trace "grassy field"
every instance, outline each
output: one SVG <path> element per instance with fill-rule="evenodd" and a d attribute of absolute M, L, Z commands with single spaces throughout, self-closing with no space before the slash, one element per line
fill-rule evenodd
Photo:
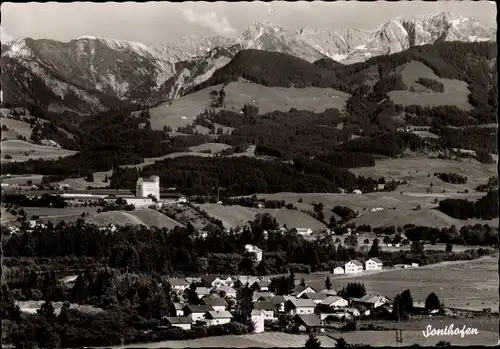
<path fill-rule="evenodd" d="M 195 347 L 200 348 L 202 347 L 213 348 L 217 347 L 222 348 L 247 348 L 256 347 L 261 348 L 284 347 L 303 348 L 308 338 L 308 335 L 299 335 L 276 332 L 265 332 L 267 333 L 254 334 L 237 336 L 233 335 L 210 337 L 191 340 L 167 341 L 153 343 L 130 345 L 125 346 L 125 348 L 186 348 Z M 320 336 L 322 347 L 335 347 L 335 341 L 326 336 Z"/>
<path fill-rule="evenodd" d="M 13 140 L 17 139 L 18 134 L 20 136 L 26 137 L 26 140 L 30 138 L 32 131 L 31 125 L 27 122 L 1 117 L 1 126 L 5 125 L 10 129 L 7 131 L 2 131 L 2 140 Z"/>
<path fill-rule="evenodd" d="M 162 207 L 162 211 L 165 211 L 169 217 L 171 217 L 176 221 L 185 225 L 189 222 L 197 229 L 201 229 L 205 227 L 209 222 L 202 214 L 193 208 L 189 206 L 185 205 L 176 205 L 178 204 L 170 205 L 165 205 L 165 203 Z"/>
<path fill-rule="evenodd" d="M 40 185 L 42 180 L 43 176 L 44 175 L 32 174 L 29 174 L 25 175 L 16 175 L 9 177 L 3 176 L 2 178 L 2 182 L 5 183 L 12 185 L 25 186 L 27 186 L 27 180 L 31 180 L 34 185 Z"/>
<path fill-rule="evenodd" d="M 345 93 L 331 89 L 311 88 L 300 89 L 292 88 L 269 87 L 241 81 L 231 83 L 225 87 L 226 96 L 225 100 L 226 108 L 231 110 L 240 111 L 243 106 L 253 100 L 255 105 L 259 108 L 260 113 L 266 113 L 278 110 L 287 111 L 292 108 L 322 112 L 328 108 L 344 108 L 349 95 Z M 180 126 L 191 125 L 197 116 L 210 107 L 211 101 L 210 92 L 214 90 L 219 91 L 223 85 L 216 85 L 174 100 L 171 105 L 167 103 L 155 108 L 150 109 L 152 129 L 162 130 L 165 125 L 169 126 L 175 131 Z"/>
<path fill-rule="evenodd" d="M 104 182 L 107 175 L 110 179 L 113 171 L 104 171 L 102 172 L 97 172 L 93 173 L 94 178 L 94 182 L 89 182 L 85 180 L 85 177 L 73 178 L 69 178 L 56 183 L 61 184 L 66 184 L 70 185 L 71 189 L 80 190 L 85 190 L 89 186 L 95 187 L 104 188 L 110 185 L 110 182 Z"/>
<path fill-rule="evenodd" d="M 154 227 L 172 229 L 176 226 L 183 227 L 183 225 L 175 221 L 163 214 L 155 210 L 147 208 L 140 208 L 130 212 L 122 211 L 111 211 L 95 214 L 86 218 L 86 222 L 102 226 L 106 226 L 110 224 L 121 225 L 125 225 L 129 224 L 136 225 L 144 225 L 150 227 Z"/>
<path fill-rule="evenodd" d="M 190 348 L 194 347 L 243 348 L 256 347 L 263 348 L 282 347 L 303 348 L 308 338 L 306 334 L 290 334 L 278 332 L 265 332 L 265 333 L 236 336 L 234 335 L 203 338 L 193 340 L 171 341 L 166 341 L 155 343 L 128 345 L 121 348 Z M 498 340 L 498 332 L 490 331 L 479 331 L 478 335 L 464 337 L 456 336 L 446 336 L 424 337 L 422 332 L 428 325 L 421 324 L 422 330 L 407 330 L 403 332 L 404 345 L 418 344 L 424 346 L 434 346 L 440 341 L 447 341 L 455 345 L 495 345 Z M 323 348 L 332 348 L 336 346 L 336 342 L 333 338 L 344 338 L 348 344 L 363 344 L 375 346 L 394 346 L 397 344 L 395 331 L 353 331 L 355 332 L 340 333 L 336 332 L 325 335 L 321 334 L 317 336 Z M 436 326 L 435 328 L 442 328 L 439 323 L 433 322 Z M 471 328 L 473 326 L 465 324 Z"/>
<path fill-rule="evenodd" d="M 196 146 L 191 147 L 188 149 L 192 152 L 200 152 L 209 151 L 213 154 L 217 153 L 232 147 L 228 145 L 220 143 L 206 143 Z"/>
<path fill-rule="evenodd" d="M 52 160 L 63 157 L 74 155 L 77 151 L 74 151 L 63 149 L 47 146 L 38 145 L 19 140 L 9 140 L 1 142 L 2 156 L 2 163 L 6 162 L 25 161 L 32 159 L 39 159 Z M 5 159 L 5 155 L 10 155 L 13 159 Z"/>
<path fill-rule="evenodd" d="M 332 275 L 328 273 L 308 274 L 296 274 L 296 279 L 304 278 L 306 282 L 314 288 L 324 289 L 324 281 L 326 276 L 330 277 L 333 289 L 338 290 L 345 286 L 350 282 L 356 281 L 364 284 L 368 293 L 384 295 L 391 298 L 409 288 L 415 302 L 423 302 L 430 293 L 435 292 L 444 303 L 445 307 L 452 307 L 479 310 L 490 307 L 494 311 L 498 311 L 498 294 L 499 290 L 498 267 L 498 256 L 469 261 L 446 262 L 410 269 L 389 269 L 385 271 L 366 275 Z"/>
<path fill-rule="evenodd" d="M 97 211 L 98 207 L 75 207 L 57 208 L 35 207 L 23 207 L 23 209 L 27 214 L 28 218 L 34 215 L 40 216 L 41 219 L 46 219 L 66 217 L 80 217 L 82 213 L 87 212 L 92 214 Z"/>
<path fill-rule="evenodd" d="M 431 69 L 421 62 L 413 61 L 396 69 L 397 73 L 401 74 L 403 81 L 409 88 L 412 87 L 417 91 L 422 91 L 424 92 L 401 91 L 394 91 L 388 92 L 388 96 L 393 102 L 404 106 L 413 105 L 429 106 L 452 105 L 464 110 L 471 110 L 472 108 L 468 101 L 468 97 L 469 91 L 467 83 L 463 81 L 439 78 Z M 429 78 L 444 84 L 444 93 L 429 92 L 421 85 L 416 82 L 420 78 Z"/>
<path fill-rule="evenodd" d="M 254 219 L 256 214 L 261 213 L 268 213 L 275 217 L 280 226 L 285 224 L 290 228 L 299 228 L 324 229 L 325 225 L 313 218 L 299 211 L 284 209 L 261 209 L 245 207 L 236 205 L 230 206 L 225 206 L 218 204 L 200 204 L 199 207 L 213 217 L 219 219 L 223 222 L 224 226 L 229 228 L 243 225 Z"/>

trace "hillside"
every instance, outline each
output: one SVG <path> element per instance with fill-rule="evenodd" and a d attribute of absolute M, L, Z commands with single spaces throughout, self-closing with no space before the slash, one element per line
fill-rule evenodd
<path fill-rule="evenodd" d="M 305 88 L 271 87 L 260 85 L 246 80 L 241 79 L 230 82 L 226 85 L 218 84 L 190 93 L 168 103 L 163 104 L 149 110 L 151 117 L 151 127 L 155 130 L 161 130 L 164 126 L 168 126 L 173 130 L 192 124 L 196 117 L 210 107 L 212 102 L 211 91 L 219 91 L 224 85 L 225 96 L 224 103 L 225 109 L 239 112 L 246 104 L 250 103 L 258 107 L 261 113 L 269 113 L 276 110 L 288 111 L 292 108 L 317 112 L 322 112 L 329 108 L 335 108 L 344 109 L 347 101 L 350 96 L 343 92 L 330 88 L 309 87 Z M 308 62 L 303 62 L 308 66 Z"/>
<path fill-rule="evenodd" d="M 35 159 L 54 160 L 63 157 L 72 156 L 78 152 L 54 147 L 35 144 L 19 140 L 7 140 L 1 142 L 2 159 L 2 163 L 7 162 L 20 162 Z"/>
<path fill-rule="evenodd" d="M 333 88 L 346 92 L 346 87 L 330 72 L 318 66 L 296 57 L 282 53 L 250 49 L 240 51 L 231 61 L 231 62 L 213 73 L 212 77 L 205 82 L 197 86 L 192 90 L 188 90 L 188 93 L 200 89 L 219 84 L 223 84 L 243 78 L 255 83 L 266 86 L 289 87 L 303 88 L 312 86 L 316 87 Z"/>
<path fill-rule="evenodd" d="M 144 225 L 148 227 L 154 227 L 172 229 L 176 226 L 183 227 L 183 225 L 162 214 L 155 210 L 147 208 L 137 209 L 131 212 L 119 211 L 111 211 L 99 213 L 96 213 L 86 218 L 86 222 L 100 226 L 108 226 L 109 224 L 120 225 L 125 225 L 129 224 L 136 225 Z"/>

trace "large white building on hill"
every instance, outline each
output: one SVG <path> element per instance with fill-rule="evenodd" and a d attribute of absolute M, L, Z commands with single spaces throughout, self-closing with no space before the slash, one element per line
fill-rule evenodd
<path fill-rule="evenodd" d="M 160 180 L 158 176 L 152 176 L 149 178 L 144 178 L 140 177 L 137 181 L 136 188 L 136 198 L 146 198 L 150 195 L 154 196 L 158 201 L 160 198 Z"/>

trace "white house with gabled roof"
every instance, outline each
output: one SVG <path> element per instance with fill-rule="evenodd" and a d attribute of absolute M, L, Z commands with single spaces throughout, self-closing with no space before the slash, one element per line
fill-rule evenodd
<path fill-rule="evenodd" d="M 358 273 L 363 271 L 363 264 L 360 262 L 356 260 L 352 260 L 345 264 L 345 273 L 347 274 L 354 273 Z"/>
<path fill-rule="evenodd" d="M 365 262 L 365 270 L 381 270 L 383 266 L 383 262 L 380 259 L 376 258 L 371 258 Z"/>

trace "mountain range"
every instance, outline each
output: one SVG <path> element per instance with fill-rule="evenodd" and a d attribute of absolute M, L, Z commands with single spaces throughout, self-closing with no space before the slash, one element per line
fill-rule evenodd
<path fill-rule="evenodd" d="M 26 38 L 2 44 L 1 66 L 2 70 L 1 81 L 4 100 L 15 104 L 30 103 L 55 112 L 67 111 L 82 114 L 106 110 L 116 107 L 146 107 L 177 98 L 191 88 L 211 78 L 215 71 L 228 64 L 241 50 L 252 49 L 285 53 L 310 62 L 329 58 L 346 65 L 364 61 L 372 57 L 400 52 L 412 47 L 444 41 L 495 41 L 496 29 L 484 27 L 475 18 L 464 18 L 451 13 L 441 13 L 433 16 L 424 16 L 406 20 L 398 18 L 382 24 L 373 30 L 361 30 L 353 29 L 337 30 L 304 28 L 297 31 L 290 31 L 271 23 L 254 23 L 237 38 L 217 36 L 207 37 L 190 36 L 156 47 L 151 47 L 138 43 L 86 36 L 66 42 L 43 39 L 37 40 Z"/>

